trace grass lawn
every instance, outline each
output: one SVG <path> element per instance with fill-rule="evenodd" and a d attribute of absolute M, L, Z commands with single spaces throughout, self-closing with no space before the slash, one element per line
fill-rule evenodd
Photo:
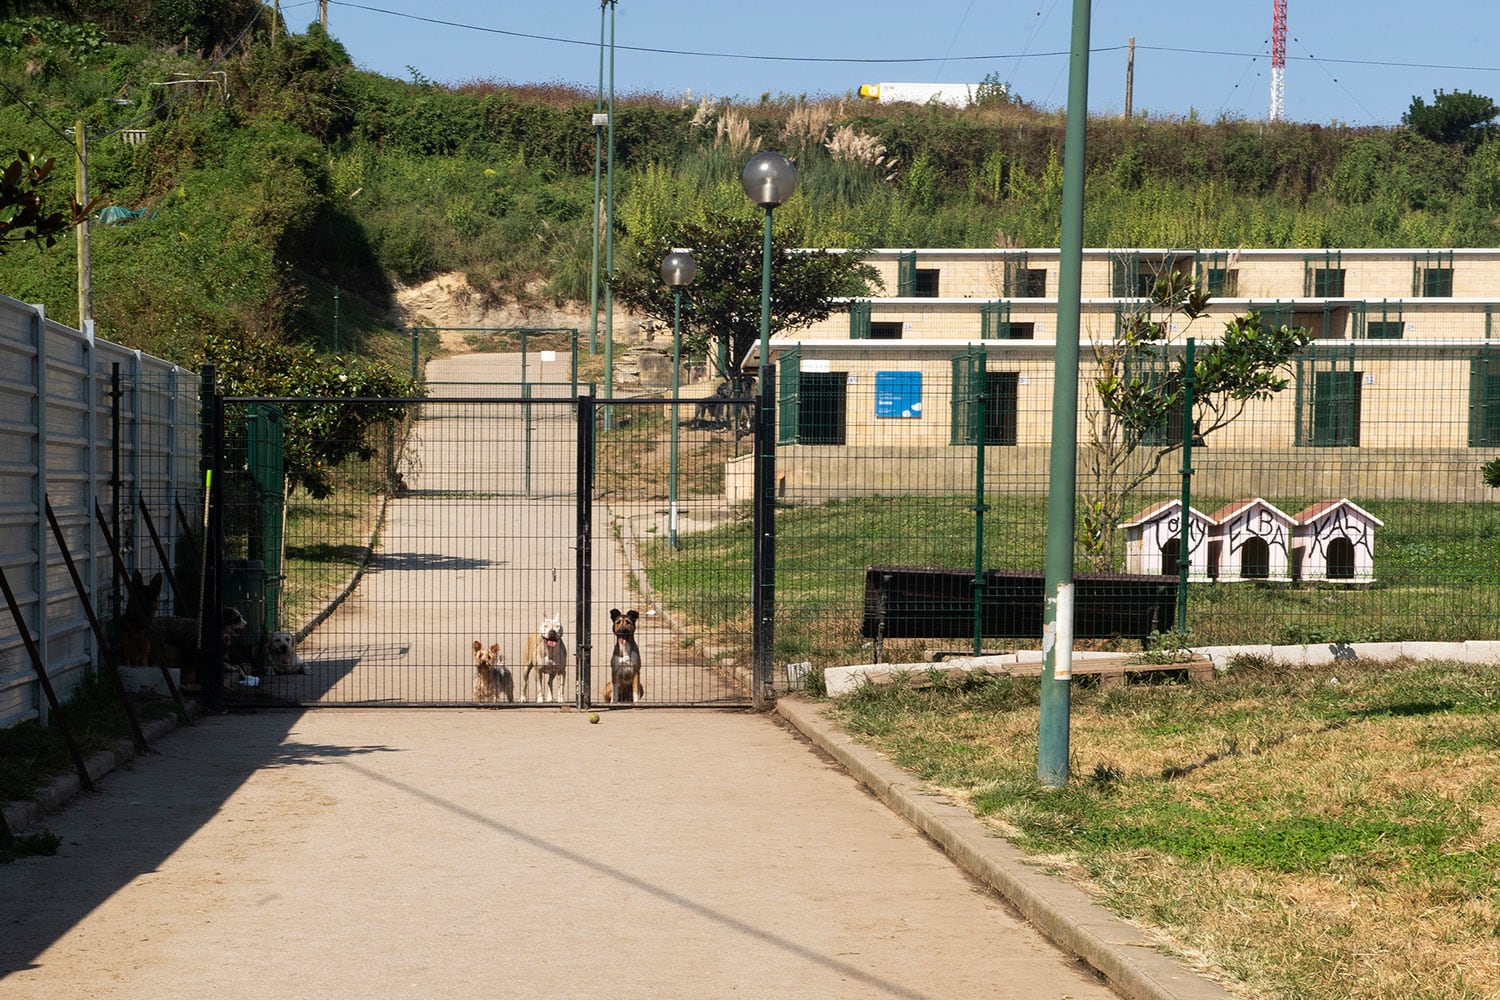
<path fill-rule="evenodd" d="M 961 801 L 1047 867 L 1076 882 L 1110 910 L 1151 929 L 1168 949 L 1220 975 L 1246 996 L 1306 1000 L 1500 997 L 1500 668 L 1467 664 L 1404 661 L 1293 669 L 1268 660 L 1244 658 L 1216 681 L 1200 685 L 1140 684 L 1106 690 L 1074 684 L 1071 715 L 1071 781 L 1064 790 L 1042 790 L 1037 784 L 1038 682 L 990 678 L 926 687 L 865 688 L 832 704 L 836 722 L 942 793 Z"/>

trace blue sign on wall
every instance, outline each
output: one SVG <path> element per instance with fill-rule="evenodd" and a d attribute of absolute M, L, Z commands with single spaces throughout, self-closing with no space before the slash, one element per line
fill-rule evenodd
<path fill-rule="evenodd" d="M 918 371 L 885 371 L 876 373 L 875 398 L 875 416 L 891 418 L 920 418 L 922 414 L 922 373 Z"/>

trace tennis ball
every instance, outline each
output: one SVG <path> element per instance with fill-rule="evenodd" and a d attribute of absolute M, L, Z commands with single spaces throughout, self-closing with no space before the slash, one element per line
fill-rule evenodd
<path fill-rule="evenodd" d="M 596 724 L 600 722 L 600 715 L 597 713 L 590 713 L 588 717 L 588 721 L 592 724 Z"/>

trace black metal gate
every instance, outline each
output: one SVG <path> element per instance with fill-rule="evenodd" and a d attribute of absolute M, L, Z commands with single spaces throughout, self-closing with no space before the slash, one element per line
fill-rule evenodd
<path fill-rule="evenodd" d="M 764 473 L 759 406 L 753 399 L 728 401 L 706 412 L 688 400 L 601 400 L 565 385 L 528 385 L 516 396 L 437 395 L 418 399 L 220 398 L 215 409 L 214 485 L 216 593 L 245 623 L 224 632 L 223 677 L 199 677 L 206 697 L 230 705 L 368 706 L 601 705 L 612 653 L 611 610 L 636 611 L 645 706 L 751 706 L 768 695 L 770 628 L 752 609 L 769 615 L 769 506 L 757 486 Z M 534 637 L 555 624 L 567 650 L 567 667 L 554 686 L 526 665 Z M 266 426 L 284 433 L 284 491 L 265 467 L 269 444 L 257 436 Z M 477 668 L 476 654 L 494 651 L 500 671 Z"/>

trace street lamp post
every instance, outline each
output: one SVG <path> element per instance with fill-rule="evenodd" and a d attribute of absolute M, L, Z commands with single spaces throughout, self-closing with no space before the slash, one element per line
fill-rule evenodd
<path fill-rule="evenodd" d="M 765 210 L 763 249 L 763 264 L 760 318 L 759 366 L 763 374 L 769 361 L 770 299 L 772 252 L 772 211 L 791 197 L 796 188 L 798 179 L 795 167 L 779 152 L 765 151 L 752 156 L 742 171 L 742 186 L 752 202 Z M 760 383 L 766 384 L 763 376 Z"/>
<path fill-rule="evenodd" d="M 671 251 L 663 260 L 660 271 L 663 281 L 673 290 L 674 300 L 673 345 L 671 386 L 672 412 L 669 470 L 669 541 L 674 550 L 678 545 L 678 460 L 679 414 L 677 401 L 680 385 L 680 321 L 682 289 L 694 280 L 697 269 L 690 250 L 678 248 Z"/>
<path fill-rule="evenodd" d="M 771 493 L 774 470 L 774 440 L 763 432 L 766 426 L 763 422 L 757 429 L 755 488 L 755 542 L 752 593 L 754 684 L 756 705 L 763 705 L 770 684 L 772 651 L 774 644 L 774 568 L 775 546 Z M 772 381 L 768 378 L 772 255 L 772 210 L 792 196 L 797 185 L 797 173 L 792 164 L 780 153 L 765 151 L 750 158 L 741 174 L 742 186 L 752 202 L 765 210 L 759 340 L 760 405 L 763 416 L 772 412 Z"/>

